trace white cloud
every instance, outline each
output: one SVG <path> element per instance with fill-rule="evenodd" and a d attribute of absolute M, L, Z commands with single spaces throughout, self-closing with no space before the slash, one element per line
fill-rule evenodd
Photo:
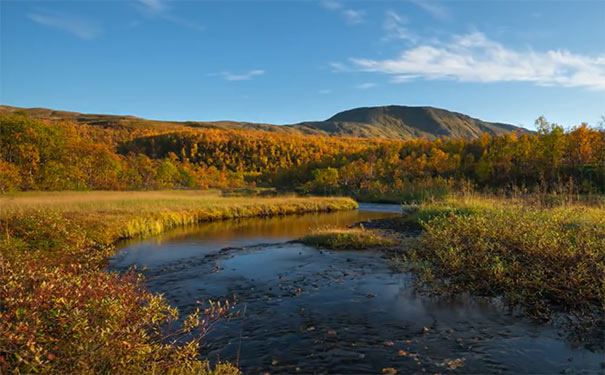
<path fill-rule="evenodd" d="M 328 94 L 332 93 L 332 90 L 330 89 L 322 89 L 317 92 L 320 94 Z"/>
<path fill-rule="evenodd" d="M 323 7 L 329 10 L 337 10 L 342 8 L 342 4 L 337 1 L 333 0 L 325 0 L 320 3 Z"/>
<path fill-rule="evenodd" d="M 450 16 L 449 11 L 444 7 L 431 0 L 410 0 L 415 4 L 435 18 L 442 20 L 447 20 Z"/>
<path fill-rule="evenodd" d="M 223 72 L 211 74 L 210 75 L 216 76 L 220 76 L 229 81 L 236 81 L 249 80 L 257 76 L 263 75 L 266 72 L 262 70 L 250 70 L 250 71 L 243 73 L 239 74 L 235 74 L 227 71 L 223 71 Z"/>
<path fill-rule="evenodd" d="M 365 22 L 365 11 L 361 10 L 357 10 L 345 7 L 342 3 L 336 0 L 324 0 L 319 3 L 324 8 L 334 12 L 339 12 L 346 22 L 351 25 L 355 25 L 360 24 Z"/>
<path fill-rule="evenodd" d="M 344 72 L 352 70 L 344 64 L 340 62 L 329 62 L 328 64 L 331 68 L 333 73 L 334 72 Z"/>
<path fill-rule="evenodd" d="M 396 59 L 378 60 L 354 58 L 350 60 L 357 70 L 393 75 L 392 82 L 403 82 L 418 78 L 433 79 L 446 79 L 470 82 L 529 82 L 544 86 L 582 87 L 592 89 L 605 90 L 605 55 L 591 56 L 579 55 L 563 50 L 551 50 L 544 52 L 538 52 L 531 50 L 513 50 L 489 39 L 483 33 L 476 32 L 465 35 L 454 36 L 449 43 L 432 42 L 404 50 Z M 343 63 L 342 68 L 347 69 Z"/>
<path fill-rule="evenodd" d="M 33 21 L 39 24 L 51 27 L 68 32 L 82 39 L 88 40 L 93 39 L 101 35 L 103 31 L 100 25 L 96 22 L 82 17 L 60 12 L 45 10 L 38 10 L 27 15 Z"/>
<path fill-rule="evenodd" d="M 345 18 L 346 22 L 352 25 L 359 24 L 365 22 L 365 12 L 361 10 L 345 9 L 342 13 Z"/>
<path fill-rule="evenodd" d="M 390 83 L 403 83 L 411 81 L 419 77 L 418 75 L 397 75 L 390 79 Z"/>
<path fill-rule="evenodd" d="M 205 27 L 195 22 L 177 16 L 172 13 L 167 5 L 167 0 L 136 0 L 136 2 L 139 6 L 137 7 L 142 14 L 149 17 L 157 17 L 178 25 L 197 31 L 201 31 L 205 30 Z"/>
<path fill-rule="evenodd" d="M 149 11 L 156 13 L 162 12 L 166 9 L 165 4 L 163 0 L 136 0 L 136 1 Z"/>
<path fill-rule="evenodd" d="M 408 22 L 407 18 L 400 15 L 393 11 L 387 11 L 385 15 L 385 19 L 383 23 L 383 29 L 387 32 L 383 40 L 390 40 L 395 39 L 406 40 L 412 43 L 416 43 L 418 38 L 415 34 L 409 31 L 404 25 Z"/>
<path fill-rule="evenodd" d="M 359 89 L 369 89 L 375 87 L 376 87 L 376 83 L 369 82 L 367 83 L 363 83 L 356 86 L 355 87 Z"/>

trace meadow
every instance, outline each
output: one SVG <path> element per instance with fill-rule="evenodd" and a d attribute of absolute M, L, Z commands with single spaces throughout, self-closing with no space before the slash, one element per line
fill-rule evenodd
<path fill-rule="evenodd" d="M 163 298 L 146 290 L 141 277 L 136 271 L 120 274 L 103 271 L 107 258 L 113 254 L 116 240 L 159 233 L 167 229 L 199 222 L 234 218 L 354 209 L 358 204 L 347 198 L 280 197 L 276 198 L 255 198 L 221 197 L 218 192 L 168 192 L 69 192 L 12 194 L 0 196 L 0 314 L 0 369 L 2 373 L 89 374 L 97 373 L 204 374 L 237 374 L 240 370 L 227 363 L 219 363 L 214 367 L 199 357 L 199 341 L 216 322 L 230 314 L 234 301 L 204 302 L 195 313 L 185 317 L 182 329 L 171 328 L 171 324 L 179 319 L 178 311 L 167 304 Z M 187 333 L 192 340 L 177 343 L 175 337 Z"/>

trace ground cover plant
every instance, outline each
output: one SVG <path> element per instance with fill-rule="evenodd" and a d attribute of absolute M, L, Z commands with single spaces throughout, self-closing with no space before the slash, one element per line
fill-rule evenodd
<path fill-rule="evenodd" d="M 184 325 L 178 332 L 186 332 L 195 339 L 178 343 L 167 337 L 176 333 L 169 331 L 169 324 L 178 318 L 178 311 L 168 305 L 164 298 L 147 292 L 138 273 L 132 272 L 123 275 L 103 271 L 107 257 L 112 254 L 117 239 L 158 233 L 167 229 L 206 220 L 325 211 L 356 208 L 356 202 L 345 198 L 301 198 L 291 197 L 247 199 L 243 198 L 223 198 L 214 193 L 178 192 L 106 192 L 74 193 L 37 193 L 0 196 L 0 373 L 91 374 L 238 374 L 239 370 L 226 362 L 212 366 L 199 355 L 199 340 L 217 321 L 230 313 L 232 304 L 202 303 L 197 313 L 184 318 Z"/>
<path fill-rule="evenodd" d="M 547 206 L 520 200 L 485 198 L 452 198 L 422 205 L 409 219 L 419 223 L 424 230 L 406 254 L 406 259 L 413 262 L 423 281 L 431 282 L 440 291 L 455 292 L 462 291 L 491 296 L 502 295 L 512 304 L 521 304 L 535 317 L 548 317 L 550 312 L 563 310 L 589 319 L 596 318 L 601 326 L 605 305 L 605 209 L 603 205 L 574 204 Z"/>

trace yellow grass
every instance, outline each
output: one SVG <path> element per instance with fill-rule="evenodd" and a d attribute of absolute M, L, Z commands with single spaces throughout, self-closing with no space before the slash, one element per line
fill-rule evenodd
<path fill-rule="evenodd" d="M 352 200 L 345 198 L 307 197 L 286 196 L 274 197 L 224 197 L 219 190 L 187 191 L 179 191 L 169 190 L 167 191 L 101 191 L 79 192 L 70 191 L 60 192 L 25 192 L 0 195 L 0 216 L 5 217 L 18 212 L 25 212 L 31 210 L 50 209 L 62 212 L 111 212 L 148 213 L 162 211 L 175 211 L 187 209 L 206 207 L 243 207 L 260 204 L 269 205 L 291 204 L 300 206 L 305 205 L 318 208 L 323 205 L 344 204 L 343 209 L 352 209 L 357 207 Z M 329 210 L 337 209 L 336 205 Z"/>
<path fill-rule="evenodd" d="M 213 368 L 199 356 L 197 338 L 182 344 L 168 343 L 163 333 L 165 328 L 178 318 L 178 313 L 159 296 L 151 294 L 144 289 L 135 275 L 122 276 L 104 271 L 105 260 L 114 252 L 114 244 L 118 239 L 159 233 L 174 227 L 205 221 L 256 216 L 269 216 L 352 209 L 357 207 L 356 202 L 348 198 L 283 197 L 269 198 L 222 197 L 216 191 L 161 191 L 157 192 L 79 192 L 23 193 L 0 197 L 0 301 L 6 302 L 3 313 L 6 318 L 0 320 L 0 373 L 86 374 L 99 373 L 134 374 L 162 374 L 229 375 L 238 374 L 240 370 L 229 364 L 218 364 Z M 202 317 L 194 314 L 191 321 L 198 322 Z"/>
<path fill-rule="evenodd" d="M 352 250 L 356 250 L 367 249 L 380 246 L 391 246 L 397 243 L 394 239 L 384 236 L 374 230 L 367 230 L 363 228 L 324 228 L 316 230 L 312 233 L 298 240 L 306 245 L 331 249 Z"/>

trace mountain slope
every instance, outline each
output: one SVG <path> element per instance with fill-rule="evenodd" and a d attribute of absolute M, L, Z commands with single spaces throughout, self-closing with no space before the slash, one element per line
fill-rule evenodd
<path fill-rule="evenodd" d="M 427 138 L 431 139 L 443 136 L 457 138 L 473 138 L 478 137 L 485 132 L 491 134 L 500 134 L 505 132 L 518 130 L 523 131 L 528 130 L 507 124 L 486 122 L 463 114 L 432 107 L 419 107 L 397 106 L 389 106 L 356 108 L 351 110 L 340 112 L 324 122 L 302 123 L 297 126 L 320 129 L 331 134 L 351 135 L 362 137 L 375 137 L 400 139 L 421 138 Z"/>
<path fill-rule="evenodd" d="M 32 117 L 41 119 L 71 121 L 106 127 L 138 128 L 143 127 L 169 127 L 180 128 L 184 127 L 203 128 L 242 129 L 329 136 L 328 135 L 368 138 L 408 139 L 421 138 L 433 139 L 443 136 L 457 138 L 477 138 L 484 132 L 494 135 L 510 131 L 529 132 L 525 129 L 508 124 L 487 122 L 463 114 L 432 107 L 393 106 L 386 106 L 357 108 L 341 112 L 324 121 L 309 122 L 287 125 L 282 125 L 229 121 L 218 121 L 208 122 L 188 121 L 184 122 L 148 120 L 132 116 L 93 114 L 86 114 L 40 108 L 31 108 L 27 109 L 0 105 L 0 113 L 26 113 Z"/>

